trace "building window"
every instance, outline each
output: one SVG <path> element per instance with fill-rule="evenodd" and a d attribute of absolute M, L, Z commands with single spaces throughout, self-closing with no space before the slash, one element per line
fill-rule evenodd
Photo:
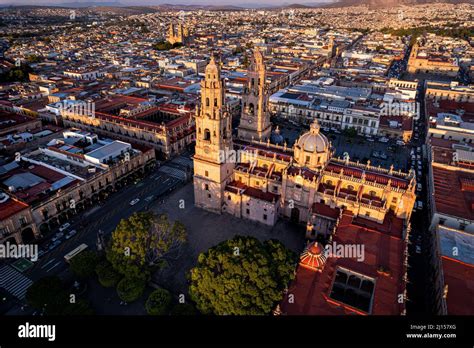
<path fill-rule="evenodd" d="M 207 178 L 209 174 L 208 171 L 205 171 L 205 175 Z"/>
<path fill-rule="evenodd" d="M 392 199 L 392 203 L 397 203 L 397 197 L 393 197 Z"/>
<path fill-rule="evenodd" d="M 208 196 L 209 200 L 211 198 L 211 194 L 209 192 Z"/>
<path fill-rule="evenodd" d="M 467 226 L 465 223 L 460 223 L 459 228 L 459 230 L 464 231 Z"/>
<path fill-rule="evenodd" d="M 267 218 L 267 214 L 263 214 L 263 220 L 265 220 L 266 222 Z"/>
<path fill-rule="evenodd" d="M 228 198 L 229 202 L 231 200 L 231 196 L 229 194 Z"/>
<path fill-rule="evenodd" d="M 25 226 L 27 223 L 27 221 L 25 217 L 20 217 L 19 222 L 21 226 Z"/>
<path fill-rule="evenodd" d="M 0 228 L 0 236 L 6 235 L 8 232 L 8 227 L 4 227 Z"/>
<path fill-rule="evenodd" d="M 206 141 L 210 141 L 210 136 L 211 138 L 210 131 L 209 129 L 205 129 L 204 134 L 204 140 Z"/>
<path fill-rule="evenodd" d="M 250 215 L 250 210 L 248 209 L 246 209 L 246 214 L 249 215 Z"/>
<path fill-rule="evenodd" d="M 442 218 L 440 218 L 439 221 L 439 225 L 444 225 L 446 223 L 446 219 Z"/>
<path fill-rule="evenodd" d="M 334 279 L 330 296 L 333 299 L 368 313 L 370 313 L 375 284 L 375 280 L 360 274 L 357 274 L 346 269 L 338 268 L 336 271 L 336 275 Z"/>
<path fill-rule="evenodd" d="M 205 190 L 209 190 L 209 185 L 207 184 L 205 184 Z"/>

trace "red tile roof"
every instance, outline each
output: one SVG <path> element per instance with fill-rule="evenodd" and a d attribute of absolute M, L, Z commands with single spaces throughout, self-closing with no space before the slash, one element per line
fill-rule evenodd
<path fill-rule="evenodd" d="M 446 298 L 448 314 L 453 315 L 472 315 L 474 307 L 474 265 L 465 263 L 442 255 L 442 261 L 445 284 L 448 284 L 447 300 Z"/>
<path fill-rule="evenodd" d="M 0 220 L 3 220 L 8 218 L 26 209 L 28 209 L 29 205 L 25 203 L 14 199 L 10 197 L 6 202 L 2 203 L 0 203 Z"/>
<path fill-rule="evenodd" d="M 295 281 L 291 284 L 288 293 L 294 295 L 295 303 L 289 303 L 287 294 L 281 304 L 282 312 L 291 315 L 332 315 L 355 314 L 364 315 L 368 314 L 358 309 L 333 299 L 329 296 L 331 292 L 336 270 L 338 266 L 363 275 L 375 279 L 375 285 L 371 314 L 378 315 L 400 315 L 404 308 L 403 304 L 398 304 L 398 295 L 404 291 L 405 285 L 403 278 L 405 271 L 403 264 L 403 255 L 406 245 L 400 237 L 402 233 L 391 227 L 391 219 L 397 219 L 392 217 L 377 228 L 376 223 L 366 222 L 365 227 L 361 225 L 363 219 L 353 219 L 353 215 L 348 211 L 344 211 L 343 215 L 332 241 L 338 244 L 359 244 L 364 246 L 365 259 L 361 262 L 354 258 L 341 258 L 329 257 L 321 273 L 309 270 L 302 267 L 298 267 Z"/>
<path fill-rule="evenodd" d="M 403 189 L 408 189 L 408 180 L 401 178 L 393 176 L 395 175 L 384 174 L 369 170 L 364 170 L 360 168 L 353 167 L 347 166 L 332 162 L 331 162 L 326 166 L 325 171 L 340 173 L 342 169 L 344 175 L 357 177 L 358 178 L 362 178 L 362 174 L 365 173 L 366 180 L 380 184 L 385 185 L 391 180 L 391 187 L 397 187 Z"/>
<path fill-rule="evenodd" d="M 437 211 L 443 214 L 474 220 L 474 212 L 471 205 L 474 203 L 474 192 L 467 190 L 466 184 L 463 191 L 462 182 L 472 182 L 474 179 L 474 174 L 465 171 L 457 170 L 451 170 L 434 165 L 432 168 L 433 172 L 434 186 L 434 199 Z"/>

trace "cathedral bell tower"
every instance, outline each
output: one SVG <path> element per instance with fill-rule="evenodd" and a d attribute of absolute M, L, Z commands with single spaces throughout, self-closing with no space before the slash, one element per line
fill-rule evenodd
<path fill-rule="evenodd" d="M 268 92 L 265 85 L 266 77 L 266 72 L 262 53 L 256 48 L 248 71 L 248 81 L 242 96 L 242 107 L 240 123 L 238 130 L 238 137 L 247 140 L 259 140 L 266 141 L 270 138 L 271 130 L 270 116 L 268 110 Z"/>
<path fill-rule="evenodd" d="M 195 205 L 206 210 L 221 213 L 224 192 L 226 184 L 231 181 L 235 162 L 229 154 L 233 151 L 232 136 L 232 118 L 225 105 L 225 83 L 220 74 L 220 70 L 213 56 L 205 71 L 205 78 L 201 83 L 201 102 L 196 111 L 195 121 L 196 125 L 196 143 L 194 161 L 194 183 Z"/>

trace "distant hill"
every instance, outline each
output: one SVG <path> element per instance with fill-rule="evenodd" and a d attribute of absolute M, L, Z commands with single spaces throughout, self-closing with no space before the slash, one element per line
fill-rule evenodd
<path fill-rule="evenodd" d="M 322 6 L 324 7 L 344 7 L 362 5 L 367 5 L 370 7 L 394 7 L 402 5 L 414 5 L 434 3 L 451 3 L 455 4 L 466 3 L 474 4 L 474 0 L 343 0 L 328 4 Z"/>
<path fill-rule="evenodd" d="M 66 2 L 55 5 L 53 6 L 57 7 L 76 8 L 99 7 L 112 7 L 123 6 L 120 2 L 116 1 L 96 2 L 91 1 L 89 2 Z"/>

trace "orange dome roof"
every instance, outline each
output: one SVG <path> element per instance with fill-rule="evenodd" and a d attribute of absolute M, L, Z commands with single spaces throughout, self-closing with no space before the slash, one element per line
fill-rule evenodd
<path fill-rule="evenodd" d="M 315 241 L 311 243 L 307 246 L 303 252 L 300 257 L 300 264 L 301 266 L 312 270 L 319 271 L 323 269 L 326 262 L 327 257 L 326 256 L 324 247 L 319 243 Z"/>

